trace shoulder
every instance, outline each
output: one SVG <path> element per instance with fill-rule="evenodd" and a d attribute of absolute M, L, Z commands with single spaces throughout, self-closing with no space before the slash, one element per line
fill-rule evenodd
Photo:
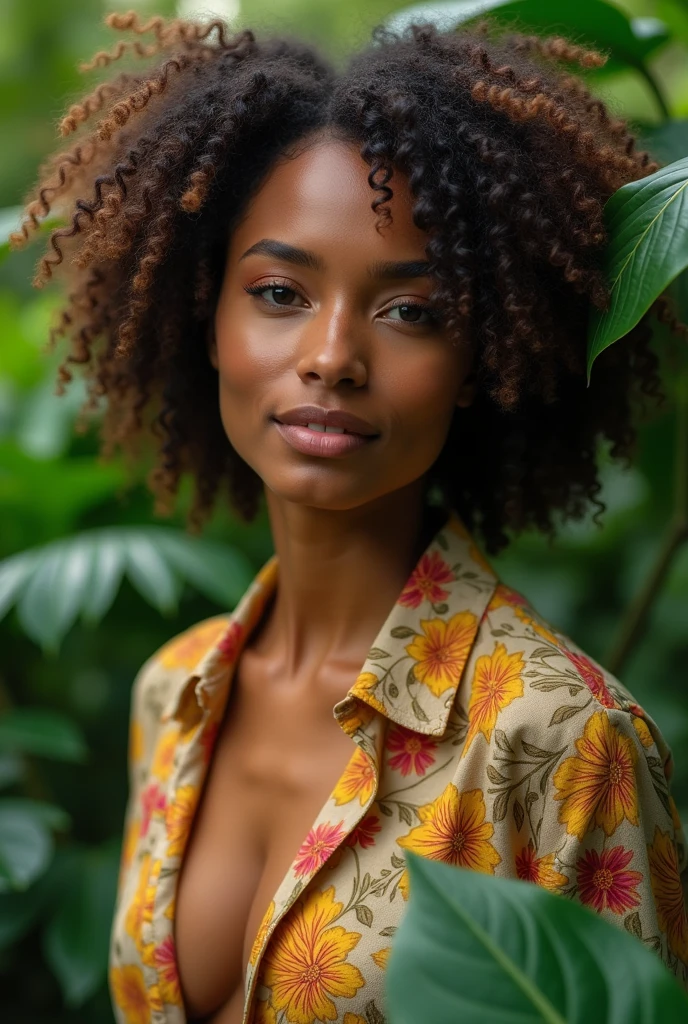
<path fill-rule="evenodd" d="M 544 618 L 521 593 L 499 582 L 485 611 L 476 640 L 476 655 L 492 658 L 492 670 L 512 678 L 513 710 L 509 717 L 512 728 L 538 729 L 541 735 L 579 733 L 581 721 L 586 721 L 596 712 L 602 711 L 618 727 L 631 729 L 645 751 L 655 744 L 663 768 L 668 776 L 671 772 L 671 752 L 657 724 L 621 681 L 565 634 Z M 480 682 L 480 667 L 484 675 L 489 666 L 475 660 L 474 681 Z"/>
<path fill-rule="evenodd" d="M 149 731 L 152 725 L 159 725 L 164 708 L 176 690 L 188 679 L 189 675 L 207 652 L 219 641 L 231 618 L 227 613 L 210 617 L 192 625 L 169 639 L 148 658 L 139 669 L 133 682 L 131 708 L 132 732 L 139 730 Z"/>

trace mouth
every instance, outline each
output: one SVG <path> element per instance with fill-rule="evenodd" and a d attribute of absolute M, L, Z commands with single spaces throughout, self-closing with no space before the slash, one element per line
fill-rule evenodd
<path fill-rule="evenodd" d="M 321 424 L 312 423 L 300 424 L 286 424 L 273 417 L 274 423 L 282 437 L 295 449 L 304 454 L 322 457 L 342 457 L 358 451 L 374 442 L 380 435 L 376 434 L 366 435 L 338 427 L 326 427 Z"/>

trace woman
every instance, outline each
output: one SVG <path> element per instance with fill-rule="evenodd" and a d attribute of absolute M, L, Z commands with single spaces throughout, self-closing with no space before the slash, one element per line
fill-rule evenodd
<path fill-rule="evenodd" d="M 56 205 L 72 222 L 54 233 L 38 281 L 60 270 L 72 288 L 56 334 L 72 337 L 60 380 L 83 363 L 94 407 L 105 397 L 104 450 L 133 449 L 144 433 L 156 437 L 159 457 L 150 478 L 161 512 L 170 507 L 184 472 L 197 483 L 191 525 L 198 529 L 226 482 L 234 509 L 251 520 L 264 493 L 276 550 L 232 614 L 199 623 L 155 652 L 137 676 L 133 692 L 129 809 L 111 951 L 110 986 L 118 1022 L 384 1022 L 384 969 L 409 892 L 404 850 L 492 874 L 526 879 L 582 902 L 653 945 L 677 977 L 686 980 L 688 928 L 679 884 L 686 853 L 669 787 L 670 754 L 657 726 L 616 679 L 499 580 L 470 532 L 493 554 L 527 526 L 553 535 L 555 514 L 578 518 L 597 497 L 596 441 L 605 438 L 617 458 L 633 452 L 637 400 L 661 393 L 646 320 L 597 359 L 589 389 L 584 375 L 588 310 L 608 300 L 600 265 L 603 202 L 622 184 L 658 168 L 564 64 L 602 65 L 604 57 L 562 40 L 500 34 L 489 21 L 454 35 L 416 26 L 402 39 L 382 32 L 339 73 L 299 42 L 227 34 L 222 23 L 140 22 L 131 14 L 109 16 L 109 25 L 153 38 L 132 44 L 139 56 L 164 56 L 152 70 L 114 76 L 70 109 L 61 126 L 65 135 L 98 114 L 98 126 L 48 167 L 27 212 L 24 236 Z M 127 48 L 122 45 L 92 63 L 107 66 Z"/>

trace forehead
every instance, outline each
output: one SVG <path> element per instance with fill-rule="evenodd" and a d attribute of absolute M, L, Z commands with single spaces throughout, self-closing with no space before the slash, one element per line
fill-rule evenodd
<path fill-rule="evenodd" d="M 243 216 L 233 233 L 229 251 L 236 257 L 259 238 L 268 237 L 299 244 L 316 250 L 353 248 L 364 262 L 380 258 L 423 257 L 428 235 L 412 223 L 412 199 L 406 176 L 396 170 L 389 184 L 394 194 L 388 205 L 393 218 L 391 224 L 385 223 L 379 233 L 374 226 L 380 217 L 370 206 L 378 194 L 369 184 L 370 166 L 361 158 L 357 144 L 329 140 L 314 142 L 295 156 L 281 157 L 268 173 L 249 203 Z"/>

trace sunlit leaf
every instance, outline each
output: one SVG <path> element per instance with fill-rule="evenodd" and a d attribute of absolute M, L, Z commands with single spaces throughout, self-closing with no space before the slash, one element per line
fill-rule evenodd
<path fill-rule="evenodd" d="M 14 708 L 0 714 L 0 750 L 40 756 L 67 762 L 80 763 L 85 762 L 88 752 L 84 738 L 77 725 L 66 716 L 58 712 L 46 709 L 28 708 Z"/>
<path fill-rule="evenodd" d="M 47 650 L 55 650 L 78 616 L 90 625 L 99 622 L 112 604 L 125 574 L 144 599 L 163 614 L 175 610 L 184 581 L 217 603 L 225 610 L 231 610 L 244 592 L 253 575 L 252 567 L 244 555 L 231 546 L 192 537 L 180 531 L 143 526 L 139 527 L 114 527 L 90 530 L 0 561 L 0 617 L 16 604 L 19 620 L 26 633 Z"/>
<path fill-rule="evenodd" d="M 132 531 L 128 538 L 126 547 L 127 569 L 127 576 L 145 600 L 164 614 L 175 610 L 179 598 L 180 581 L 171 568 L 160 549 L 155 545 L 153 538 L 143 531 L 137 533 Z"/>
<path fill-rule="evenodd" d="M 233 607 L 242 596 L 254 575 L 253 567 L 246 556 L 238 549 L 199 538 L 174 533 L 170 531 L 156 530 L 155 543 L 168 557 L 170 562 L 187 581 L 209 597 L 214 598 L 222 607 Z"/>
<path fill-rule="evenodd" d="M 602 351 L 633 328 L 647 311 L 655 299 L 679 273 L 688 267 L 688 156 L 666 166 L 646 177 L 626 184 L 616 191 L 606 203 L 604 213 L 610 238 L 605 252 L 605 273 L 611 292 L 610 308 L 603 313 L 593 307 L 588 329 L 588 381 L 594 360 Z"/>
<path fill-rule="evenodd" d="M 446 1024 L 450 1021 L 479 1021 L 486 1024 L 650 1024 L 688 1019 L 688 998 L 664 964 L 637 939 L 580 905 L 532 883 L 495 877 L 405 853 L 410 876 L 409 904 L 393 941 L 386 974 L 386 988 L 391 1024 Z"/>

